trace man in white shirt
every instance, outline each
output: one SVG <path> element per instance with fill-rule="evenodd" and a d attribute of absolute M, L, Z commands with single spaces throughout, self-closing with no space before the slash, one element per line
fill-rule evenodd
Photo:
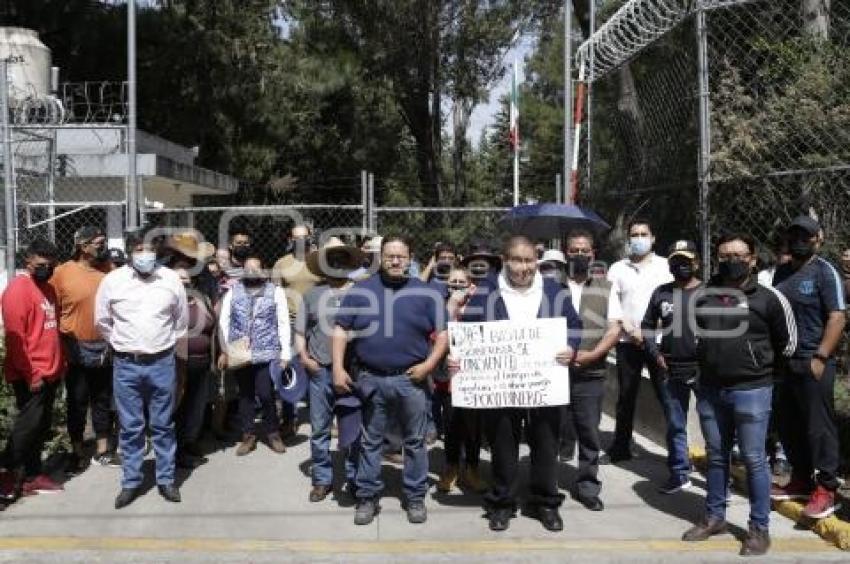
<path fill-rule="evenodd" d="M 631 444 L 636 403 L 644 366 L 648 369 L 655 393 L 663 406 L 665 390 L 661 383 L 662 373 L 656 362 L 648 357 L 643 347 L 640 326 L 652 294 L 657 286 L 674 281 L 666 258 L 656 255 L 652 250 L 655 240 L 649 221 L 635 218 L 628 226 L 628 257 L 614 263 L 608 271 L 608 279 L 612 284 L 608 315 L 612 319 L 618 320 L 621 327 L 621 337 L 616 349 L 618 383 L 619 387 L 616 411 L 616 425 L 614 439 L 606 452 L 608 461 L 615 463 L 632 459 Z"/>
<path fill-rule="evenodd" d="M 158 265 L 152 243 L 139 232 L 128 236 L 126 246 L 130 259 L 128 264 L 107 274 L 98 288 L 95 305 L 95 324 L 103 339 L 108 342 L 113 352 L 113 370 L 114 396 L 120 424 L 119 442 L 122 454 L 122 489 L 115 501 L 115 508 L 119 509 L 129 504 L 139 495 L 143 478 L 142 467 L 144 456 L 146 417 L 150 426 L 156 458 L 156 480 L 160 494 L 168 501 L 180 502 L 180 493 L 174 481 L 176 444 L 173 417 L 176 385 L 174 347 L 177 339 L 186 333 L 188 322 L 187 295 L 177 273 Z"/>

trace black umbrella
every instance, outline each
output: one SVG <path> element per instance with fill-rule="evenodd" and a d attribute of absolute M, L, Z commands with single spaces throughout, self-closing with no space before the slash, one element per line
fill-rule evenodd
<path fill-rule="evenodd" d="M 572 230 L 579 229 L 587 230 L 597 237 L 604 235 L 612 228 L 593 211 L 574 205 L 545 203 L 513 207 L 499 222 L 499 226 L 513 233 L 525 235 L 535 239 L 550 239 L 562 237 Z"/>

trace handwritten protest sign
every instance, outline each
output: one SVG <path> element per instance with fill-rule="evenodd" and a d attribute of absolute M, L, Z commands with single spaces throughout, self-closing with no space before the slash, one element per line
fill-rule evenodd
<path fill-rule="evenodd" d="M 449 322 L 450 355 L 460 361 L 460 370 L 452 379 L 452 406 L 468 408 L 537 407 L 569 404 L 569 370 L 555 361 L 556 354 L 567 347 L 567 326 L 565 318 L 549 318 L 527 322 L 499 321 L 476 323 Z"/>

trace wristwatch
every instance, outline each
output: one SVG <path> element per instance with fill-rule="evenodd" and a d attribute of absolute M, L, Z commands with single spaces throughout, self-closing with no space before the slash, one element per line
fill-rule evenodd
<path fill-rule="evenodd" d="M 824 362 L 828 362 L 830 359 L 830 357 L 819 352 L 815 352 L 814 356 L 812 357 L 820 360 Z"/>

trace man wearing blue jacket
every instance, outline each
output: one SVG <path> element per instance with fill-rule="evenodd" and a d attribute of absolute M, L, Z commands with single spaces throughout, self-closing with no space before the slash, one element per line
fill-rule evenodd
<path fill-rule="evenodd" d="M 558 531 L 563 530 L 563 523 L 558 511 L 563 499 L 557 487 L 559 433 L 562 411 L 559 405 L 529 409 L 511 408 L 486 409 L 482 414 L 482 422 L 491 448 L 492 462 L 492 487 L 484 499 L 491 531 L 505 531 L 516 510 L 516 500 L 513 488 L 518 471 L 519 447 L 524 420 L 526 436 L 531 450 L 530 494 L 527 500 L 527 512 L 538 518 L 547 530 Z M 539 318 L 566 318 L 568 329 L 568 341 L 557 355 L 558 362 L 565 365 L 573 364 L 580 342 L 582 325 L 566 289 L 554 280 L 544 279 L 537 270 L 537 256 L 533 241 L 524 236 L 513 236 L 503 246 L 503 268 L 491 293 L 476 293 L 470 300 L 461 321 L 476 322 L 507 320 L 527 321 Z"/>

